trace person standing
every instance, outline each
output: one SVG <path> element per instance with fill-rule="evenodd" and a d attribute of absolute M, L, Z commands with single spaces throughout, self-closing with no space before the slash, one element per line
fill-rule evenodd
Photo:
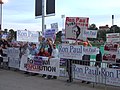
<path fill-rule="evenodd" d="M 90 65 L 90 55 L 83 55 L 81 65 L 91 66 Z M 84 42 L 83 41 L 83 46 L 86 47 L 89 45 L 91 47 L 92 47 L 91 43 L 88 41 Z M 88 84 L 91 82 L 87 81 L 87 82 L 83 80 L 82 83 L 86 83 L 85 82 Z"/>
<path fill-rule="evenodd" d="M 52 50 L 53 46 L 53 42 L 52 39 L 48 38 L 47 40 L 48 48 L 48 53 L 50 54 L 50 58 L 51 57 L 53 49 Z M 51 77 L 53 76 L 49 75 L 48 74 L 47 79 L 51 79 Z"/>
<path fill-rule="evenodd" d="M 3 56 L 2 58 L 3 54 L 2 46 L 0 46 L 0 67 L 1 69 L 1 64 L 3 61 Z"/>
<path fill-rule="evenodd" d="M 53 44 L 53 47 L 51 57 L 50 55 L 49 59 L 52 58 L 58 58 L 59 53 L 58 55 L 58 49 L 56 48 L 56 44 Z M 52 79 L 57 79 L 57 76 L 53 76 Z"/>
<path fill-rule="evenodd" d="M 100 50 L 99 49 L 99 54 L 96 55 L 96 61 L 95 66 L 98 67 L 96 66 L 101 67 L 102 58 L 102 54 Z"/>

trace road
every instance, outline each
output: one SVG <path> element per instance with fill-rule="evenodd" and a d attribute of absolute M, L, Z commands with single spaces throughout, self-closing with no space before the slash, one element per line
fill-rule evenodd
<path fill-rule="evenodd" d="M 50 80 L 43 78 L 39 75 L 35 76 L 31 76 L 23 74 L 23 72 L 10 70 L 0 70 L 0 90 L 105 90 L 105 86 L 104 88 L 104 85 L 98 85 L 98 84 L 93 87 L 93 84 L 84 84 L 79 81 L 75 81 L 71 83 L 67 83 L 66 80 L 66 78 L 61 77 L 55 80 L 53 79 Z M 109 86 L 108 85 L 106 89 L 109 90 L 120 90 L 120 87 L 116 87 Z"/>

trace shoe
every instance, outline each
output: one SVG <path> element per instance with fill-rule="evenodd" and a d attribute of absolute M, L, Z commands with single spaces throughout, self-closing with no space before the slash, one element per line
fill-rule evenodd
<path fill-rule="evenodd" d="M 47 76 L 44 74 L 41 76 L 44 78 Z"/>
<path fill-rule="evenodd" d="M 24 74 L 29 74 L 29 72 L 24 72 Z"/>
<path fill-rule="evenodd" d="M 85 83 L 87 81 L 82 81 L 82 83 Z"/>
<path fill-rule="evenodd" d="M 88 81 L 86 84 L 90 84 L 91 82 Z"/>
<path fill-rule="evenodd" d="M 53 76 L 49 75 L 48 74 L 47 79 L 51 79 L 51 77 Z"/>
<path fill-rule="evenodd" d="M 47 79 L 47 76 L 43 77 L 46 79 Z"/>
<path fill-rule="evenodd" d="M 32 73 L 31 76 L 35 76 L 39 74 L 37 73 Z"/>
<path fill-rule="evenodd" d="M 52 79 L 57 79 L 57 76 L 53 76 Z"/>

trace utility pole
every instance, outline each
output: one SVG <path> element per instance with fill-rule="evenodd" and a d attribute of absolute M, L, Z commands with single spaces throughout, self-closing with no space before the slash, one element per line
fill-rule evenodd
<path fill-rule="evenodd" d="M 2 31 L 2 6 L 3 2 L 4 1 L 0 0 L 0 31 Z"/>
<path fill-rule="evenodd" d="M 44 33 L 44 29 L 45 29 L 44 25 L 45 21 L 45 10 L 44 12 L 45 8 L 45 7 L 44 3 L 45 4 L 44 0 L 42 0 L 42 36 Z"/>

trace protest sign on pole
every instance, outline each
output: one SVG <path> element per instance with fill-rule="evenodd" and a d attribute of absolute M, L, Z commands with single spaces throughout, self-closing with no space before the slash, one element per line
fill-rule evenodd
<path fill-rule="evenodd" d="M 55 40 L 55 29 L 46 29 L 44 32 L 44 37 L 47 38 L 52 38 L 50 39 Z"/>
<path fill-rule="evenodd" d="M 86 40 L 85 36 L 84 38 L 83 35 L 83 31 L 88 29 L 88 24 L 89 18 L 85 17 L 66 17 L 65 27 L 66 33 L 65 32 L 66 36 L 67 39 L 82 40 Z"/>
<path fill-rule="evenodd" d="M 31 31 L 21 30 L 17 30 L 17 41 L 28 42 L 38 42 L 38 39 L 39 35 L 37 31 Z"/>
<path fill-rule="evenodd" d="M 58 30 L 58 23 L 52 23 L 51 25 L 51 29 L 55 29 L 56 33 Z"/>

